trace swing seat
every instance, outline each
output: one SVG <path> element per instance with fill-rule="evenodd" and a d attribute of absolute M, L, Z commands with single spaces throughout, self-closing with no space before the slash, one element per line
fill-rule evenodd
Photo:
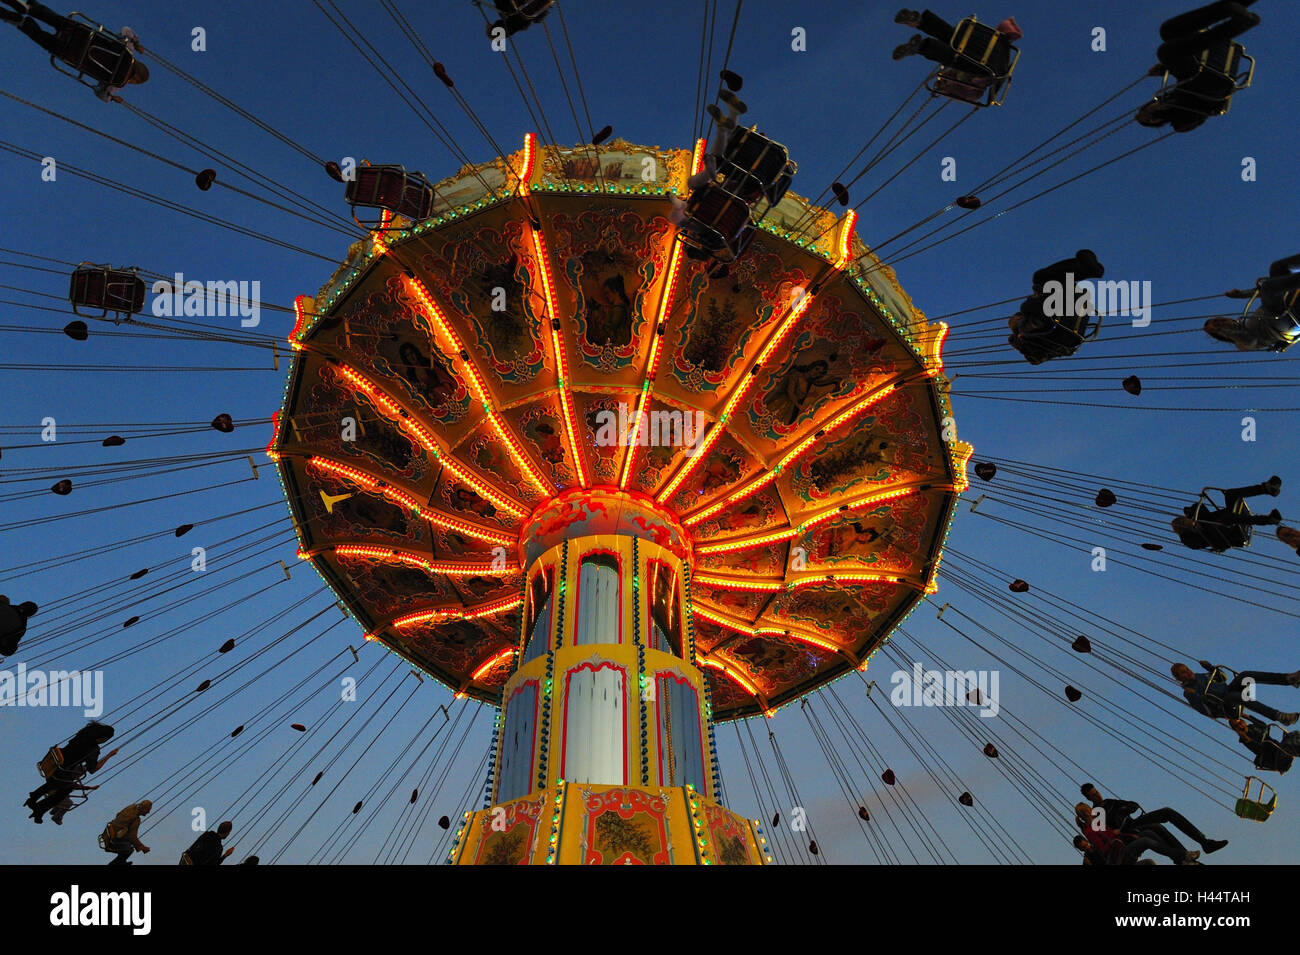
<path fill-rule="evenodd" d="M 506 28 L 506 36 L 512 36 L 546 17 L 555 0 L 494 0 L 494 6 L 502 18 L 489 25 L 489 36 L 492 29 L 499 26 Z"/>
<path fill-rule="evenodd" d="M 1191 110 L 1207 117 L 1222 115 L 1228 112 L 1233 94 L 1250 86 L 1255 66 L 1255 60 L 1247 54 L 1241 44 L 1234 42 L 1201 52 L 1197 74 L 1179 82 L 1166 70 L 1160 88 L 1155 95 L 1156 102 L 1167 101 L 1180 108 Z"/>
<path fill-rule="evenodd" d="M 788 151 L 784 146 L 751 129 L 736 129 L 729 140 L 725 152 L 716 158 L 722 187 L 746 202 L 752 204 L 773 193 L 786 173 L 793 177 Z"/>
<path fill-rule="evenodd" d="M 417 222 L 428 218 L 433 210 L 434 188 L 422 174 L 417 172 L 408 173 L 401 165 L 366 165 L 356 168 L 354 178 L 346 184 L 345 197 L 352 208 L 354 220 L 369 231 L 377 231 L 386 227 L 383 220 L 363 221 L 357 217 L 357 209 L 381 209 Z"/>
<path fill-rule="evenodd" d="M 1253 727 L 1262 727 L 1260 738 L 1261 752 L 1256 755 L 1254 763 L 1256 769 L 1263 771 L 1271 771 L 1285 774 L 1291 767 L 1294 756 L 1283 747 L 1281 738 L 1283 731 L 1279 724 L 1271 723 L 1264 725 L 1259 721 L 1251 720 Z M 1278 738 L 1274 738 L 1272 732 L 1275 727 L 1279 732 Z"/>
<path fill-rule="evenodd" d="M 47 753 L 37 764 L 37 769 L 44 780 L 51 780 L 63 767 L 63 761 L 62 750 L 56 746 L 52 746 Z"/>
<path fill-rule="evenodd" d="M 1002 105 L 1020 54 L 1019 49 L 991 26 L 979 23 L 975 17 L 968 17 L 958 23 L 948 45 L 959 54 L 959 61 L 966 66 L 940 66 L 925 80 L 925 87 L 933 95 L 940 95 L 980 108 Z M 1000 43 L 1007 43 L 1009 50 L 1006 73 L 992 75 L 982 72 L 979 68 L 988 66 Z"/>
<path fill-rule="evenodd" d="M 1287 309 L 1276 317 L 1287 325 L 1287 330 L 1282 337 L 1269 346 L 1267 350 L 1271 352 L 1280 353 L 1285 351 L 1300 338 L 1300 288 L 1285 294 L 1284 299 Z M 1257 290 L 1247 303 L 1238 322 L 1243 325 L 1256 309 L 1259 295 Z"/>
<path fill-rule="evenodd" d="M 120 316 L 129 316 L 139 313 L 144 307 L 146 288 L 145 282 L 138 276 L 138 269 L 116 269 L 109 266 L 83 262 L 74 271 L 71 277 L 69 296 L 75 314 L 85 317 L 102 318 L 111 312 Z"/>
<path fill-rule="evenodd" d="M 60 31 L 56 39 L 57 46 L 51 55 L 51 62 L 55 69 L 92 88 L 101 85 L 112 87 L 123 87 L 137 62 L 124 39 L 78 13 L 70 13 L 69 18 L 79 18 L 82 22 L 73 22 Z"/>
<path fill-rule="evenodd" d="M 1195 504 L 1185 511 L 1207 543 L 1207 549 L 1218 554 L 1232 548 L 1248 547 L 1252 539 L 1252 526 L 1232 519 L 1248 518 L 1252 513 L 1244 499 L 1239 499 L 1230 510 L 1223 506 L 1216 505 L 1210 496 L 1210 492 L 1223 490 L 1216 488 L 1204 488 Z"/>
<path fill-rule="evenodd" d="M 1260 822 L 1266 822 L 1274 811 L 1277 803 L 1277 792 L 1256 776 L 1247 776 L 1242 797 L 1237 799 L 1234 809 L 1235 814 L 1242 818 Z M 1251 795 L 1251 784 L 1252 780 L 1258 784 L 1259 793 L 1254 799 Z M 1265 797 L 1265 791 L 1273 794 L 1266 801 Z"/>
<path fill-rule="evenodd" d="M 742 199 L 715 184 L 710 184 L 691 193 L 679 235 L 685 245 L 728 261 L 734 260 L 738 256 L 737 248 L 749 223 L 750 206 Z"/>
<path fill-rule="evenodd" d="M 1098 336 L 1101 325 L 1101 316 L 1095 316 L 1096 322 L 1089 322 L 1094 316 L 1086 314 L 1078 316 L 1053 319 L 1051 328 L 1041 331 L 1017 332 L 1011 336 L 1010 343 L 1032 364 L 1039 364 L 1052 359 L 1072 356 L 1084 342 L 1095 340 Z"/>

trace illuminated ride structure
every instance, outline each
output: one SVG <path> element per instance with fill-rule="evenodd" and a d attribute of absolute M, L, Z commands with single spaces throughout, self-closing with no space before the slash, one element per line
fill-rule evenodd
<path fill-rule="evenodd" d="M 298 298 L 293 363 L 271 445 L 299 535 L 301 558 L 309 559 L 372 638 L 456 692 L 498 707 L 485 808 L 465 815 L 449 861 L 461 864 L 759 864 L 770 861 L 762 826 L 722 807 L 713 724 L 774 710 L 859 669 L 933 585 L 971 448 L 956 441 L 940 354 L 946 326 L 928 323 L 853 231 L 854 213 L 839 219 L 789 193 L 766 214 L 744 253 L 720 276 L 716 262 L 688 258 L 670 217 L 704 151 L 662 150 L 618 141 L 598 147 L 539 147 L 530 135 L 521 150 L 438 183 L 432 217 L 419 222 L 386 215 L 315 298 Z"/>

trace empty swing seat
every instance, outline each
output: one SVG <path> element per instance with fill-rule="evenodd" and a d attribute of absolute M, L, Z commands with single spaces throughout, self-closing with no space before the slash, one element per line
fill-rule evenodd
<path fill-rule="evenodd" d="M 1277 800 L 1277 792 L 1257 777 L 1249 776 L 1246 781 L 1242 796 L 1236 800 L 1234 811 L 1237 816 L 1262 823 L 1268 820 L 1276 808 Z M 1259 794 L 1252 799 L 1251 790 L 1251 780 L 1258 782 Z M 1266 791 L 1272 794 L 1266 799 Z"/>
<path fill-rule="evenodd" d="M 415 221 L 426 219 L 431 215 L 434 198 L 434 188 L 420 172 L 408 173 L 401 165 L 374 165 L 357 167 L 355 177 L 346 184 L 345 197 L 353 209 L 354 217 L 358 208 L 382 209 Z M 360 223 L 367 227 L 374 227 L 367 223 Z"/>
<path fill-rule="evenodd" d="M 726 151 L 718 158 L 718 170 L 722 177 L 723 188 L 751 204 L 768 194 L 787 172 L 793 174 L 788 152 L 785 147 L 751 129 L 737 129 L 728 140 Z"/>
<path fill-rule="evenodd" d="M 118 269 L 105 265 L 81 263 L 71 276 L 69 299 L 76 314 L 83 315 L 82 308 L 99 313 L 88 317 L 102 317 L 110 313 L 130 316 L 139 313 L 144 307 L 146 288 L 145 282 L 137 275 L 138 269 Z"/>

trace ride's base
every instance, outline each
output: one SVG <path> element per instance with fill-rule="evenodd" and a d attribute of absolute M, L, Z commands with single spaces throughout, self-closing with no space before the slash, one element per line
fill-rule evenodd
<path fill-rule="evenodd" d="M 578 864 L 583 865 L 746 865 L 772 862 L 761 825 L 706 799 L 691 787 L 648 788 L 563 782 L 559 785 L 491 808 L 465 814 L 448 862 L 464 865 Z"/>

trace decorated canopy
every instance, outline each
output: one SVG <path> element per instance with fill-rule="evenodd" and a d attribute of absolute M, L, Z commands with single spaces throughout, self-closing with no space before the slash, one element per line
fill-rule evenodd
<path fill-rule="evenodd" d="M 585 490 L 618 488 L 636 502 L 626 516 L 645 537 L 669 537 L 687 563 L 697 659 L 711 680 L 714 716 L 720 720 L 771 710 L 865 663 L 932 584 L 970 449 L 956 440 L 939 355 L 946 326 L 928 323 L 853 231 L 853 213 L 839 219 L 790 193 L 762 222 L 748 251 L 723 274 L 687 257 L 676 237 L 672 204 L 703 153 L 613 143 L 600 147 L 538 147 L 530 136 L 522 150 L 439 182 L 434 216 L 416 226 L 399 219 L 351 249 L 347 260 L 316 297 L 302 297 L 292 339 L 296 354 L 272 443 L 300 538 L 300 556 L 310 559 L 369 635 L 461 693 L 493 702 L 515 664 L 530 540 L 559 513 L 582 510 Z"/>

